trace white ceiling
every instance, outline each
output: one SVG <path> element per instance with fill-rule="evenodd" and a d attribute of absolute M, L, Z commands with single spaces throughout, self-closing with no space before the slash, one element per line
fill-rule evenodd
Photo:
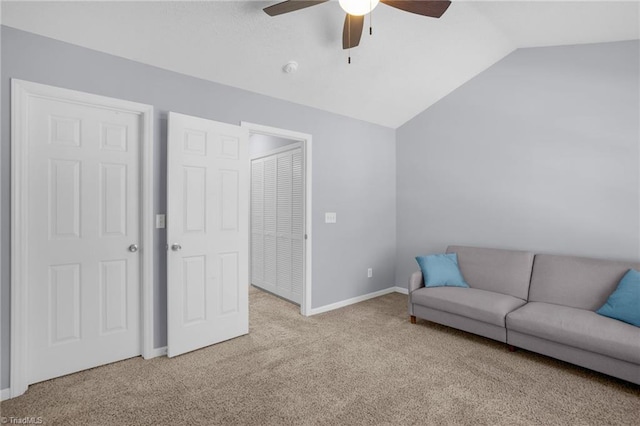
<path fill-rule="evenodd" d="M 340 48 L 344 13 L 336 1 L 275 17 L 269 17 L 261 9 L 280 0 L 268 2 L 253 1 L 165 2 L 2 2 L 2 24 L 163 68 L 390 127 L 396 128 L 517 48 L 639 39 L 640 5 L 638 1 L 615 2 L 605 1 L 542 2 L 538 1 L 455 1 L 441 19 L 426 18 L 380 4 L 373 13 L 374 35 L 369 37 L 366 27 L 360 46 L 351 50 L 352 64 L 347 65 L 347 53 Z M 285 74 L 281 67 L 290 60 L 296 60 L 300 66 L 296 74 Z"/>

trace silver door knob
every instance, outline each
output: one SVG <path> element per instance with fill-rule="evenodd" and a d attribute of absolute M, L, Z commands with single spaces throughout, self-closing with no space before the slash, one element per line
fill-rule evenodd
<path fill-rule="evenodd" d="M 138 246 L 135 244 L 131 244 L 128 248 L 129 251 L 133 253 L 133 252 L 137 252 L 138 250 Z"/>
<path fill-rule="evenodd" d="M 174 251 L 178 251 L 182 249 L 182 246 L 179 244 L 175 243 L 171 245 L 171 249 Z"/>

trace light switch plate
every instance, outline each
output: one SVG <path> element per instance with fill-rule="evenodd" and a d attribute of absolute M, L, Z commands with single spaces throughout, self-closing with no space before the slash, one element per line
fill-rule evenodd
<path fill-rule="evenodd" d="M 166 224 L 166 219 L 165 214 L 157 214 L 156 217 L 156 228 L 161 229 L 165 228 Z"/>
<path fill-rule="evenodd" d="M 337 221 L 337 214 L 334 212 L 326 212 L 325 215 L 325 223 L 336 223 Z"/>

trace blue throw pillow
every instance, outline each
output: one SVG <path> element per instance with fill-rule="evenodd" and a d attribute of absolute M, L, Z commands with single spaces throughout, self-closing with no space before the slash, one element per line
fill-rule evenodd
<path fill-rule="evenodd" d="M 598 314 L 612 318 L 640 327 L 640 272 L 631 268 L 620 281 L 616 289 L 610 296 L 607 301 L 600 309 L 596 311 Z"/>
<path fill-rule="evenodd" d="M 422 271 L 425 283 L 425 287 L 437 287 L 441 286 L 464 287 L 468 288 L 469 286 L 465 281 L 460 271 L 456 253 L 449 254 L 438 254 L 415 257 Z"/>

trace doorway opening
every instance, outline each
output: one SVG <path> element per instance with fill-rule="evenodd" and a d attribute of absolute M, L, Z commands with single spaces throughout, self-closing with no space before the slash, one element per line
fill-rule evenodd
<path fill-rule="evenodd" d="M 299 305 L 301 314 L 307 316 L 311 308 L 311 135 L 287 130 L 243 122 L 242 127 L 249 129 L 249 148 L 251 168 L 250 221 L 250 284 Z"/>

